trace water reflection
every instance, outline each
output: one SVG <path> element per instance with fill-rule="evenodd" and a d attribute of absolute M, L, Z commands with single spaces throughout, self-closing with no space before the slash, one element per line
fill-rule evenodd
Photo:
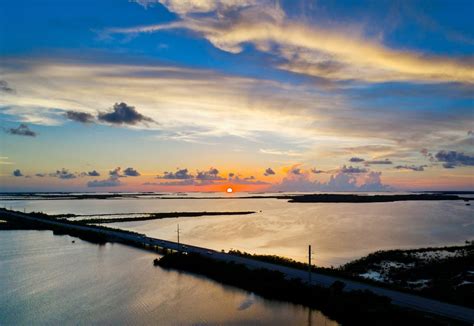
<path fill-rule="evenodd" d="M 310 312 L 307 308 L 287 303 L 265 300 L 257 296 L 235 288 L 221 285 L 205 278 L 154 267 L 151 262 L 156 255 L 143 251 L 116 244 L 98 246 L 67 236 L 53 236 L 50 231 L 0 231 L 0 312 L 0 324 L 154 324 L 166 325 L 177 324 L 219 324 L 304 325 L 308 323 L 315 325 L 336 325 L 317 311 Z"/>
<path fill-rule="evenodd" d="M 176 223 L 180 224 L 182 242 L 222 250 L 237 249 L 255 253 L 282 255 L 306 262 L 306 248 L 310 243 L 315 251 L 314 263 L 323 266 L 338 265 L 380 249 L 407 248 L 460 244 L 474 237 L 473 206 L 466 206 L 462 201 L 412 201 L 389 203 L 346 203 L 342 204 L 322 203 L 289 203 L 284 200 L 272 199 L 222 199 L 218 200 L 206 199 L 194 200 L 126 199 L 112 200 L 72 200 L 0 202 L 0 206 L 9 205 L 21 210 L 25 209 L 57 214 L 62 213 L 90 214 L 109 213 L 196 211 L 233 211 L 248 210 L 257 211 L 257 214 L 242 216 L 208 216 L 121 223 L 107 225 L 135 231 L 163 239 L 176 240 Z"/>

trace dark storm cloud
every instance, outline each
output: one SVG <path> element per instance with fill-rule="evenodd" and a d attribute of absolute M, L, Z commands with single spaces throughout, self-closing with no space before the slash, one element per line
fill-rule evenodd
<path fill-rule="evenodd" d="M 20 177 L 24 176 L 20 170 L 18 169 L 17 169 L 13 171 L 12 175 L 16 177 Z"/>
<path fill-rule="evenodd" d="M 93 123 L 94 121 L 94 117 L 93 115 L 89 113 L 83 112 L 73 111 L 72 110 L 65 112 L 64 116 L 67 118 L 67 119 L 82 123 Z"/>
<path fill-rule="evenodd" d="M 129 176 L 133 177 L 140 176 L 140 173 L 138 171 L 131 167 L 126 168 L 123 172 L 123 173 L 125 176 Z"/>
<path fill-rule="evenodd" d="M 423 169 L 429 166 L 425 165 L 422 165 L 418 166 L 412 165 L 399 165 L 395 167 L 395 169 L 404 170 L 410 170 L 420 172 L 425 170 Z"/>
<path fill-rule="evenodd" d="M 377 160 L 365 161 L 365 164 L 368 165 L 389 165 L 394 163 L 388 159 L 384 159 L 386 160 Z"/>
<path fill-rule="evenodd" d="M 357 163 L 364 162 L 365 160 L 365 159 L 357 157 L 351 157 L 349 161 L 353 163 Z"/>
<path fill-rule="evenodd" d="M 194 177 L 193 175 L 189 174 L 188 169 L 184 168 L 186 169 L 179 169 L 175 172 L 166 172 L 166 170 L 162 176 L 157 176 L 158 179 L 176 179 L 180 180 L 193 179 Z"/>
<path fill-rule="evenodd" d="M 454 168 L 458 166 L 474 166 L 474 156 L 467 155 L 462 152 L 450 151 L 446 151 L 442 150 L 444 151 L 439 151 L 435 156 L 436 159 L 440 162 L 444 162 L 443 165 L 444 168 Z"/>
<path fill-rule="evenodd" d="M 154 122 L 154 120 L 141 114 L 132 106 L 130 106 L 123 102 L 119 103 L 115 103 L 111 111 L 107 112 L 99 112 L 98 117 L 100 121 L 119 125 L 123 124 L 134 125 L 141 122 Z"/>
<path fill-rule="evenodd" d="M 36 137 L 37 133 L 29 129 L 29 127 L 25 124 L 21 124 L 16 128 L 11 128 L 6 130 L 7 133 L 14 135 L 25 136 L 32 137 Z"/>
<path fill-rule="evenodd" d="M 4 80 L 0 80 L 0 92 L 11 93 L 16 93 L 15 89 L 11 88 L 8 83 L 8 82 Z"/>
<path fill-rule="evenodd" d="M 196 179 L 198 180 L 217 181 L 221 180 L 225 180 L 226 179 L 218 175 L 220 173 L 219 172 L 216 168 L 212 168 L 212 167 L 207 171 L 197 171 Z"/>
<path fill-rule="evenodd" d="M 347 167 L 344 165 L 340 170 L 341 173 L 354 174 L 363 173 L 367 173 L 368 171 L 367 169 L 358 167 L 353 167 L 351 166 Z"/>
<path fill-rule="evenodd" d="M 272 170 L 274 169 L 268 168 L 267 168 L 264 173 L 264 176 L 268 176 L 277 174 Z"/>
<path fill-rule="evenodd" d="M 56 177 L 60 179 L 73 179 L 77 177 L 76 174 L 75 174 L 64 168 L 60 169 L 62 170 L 57 170 L 56 172 L 48 174 L 50 175 L 48 176 L 55 177 Z"/>

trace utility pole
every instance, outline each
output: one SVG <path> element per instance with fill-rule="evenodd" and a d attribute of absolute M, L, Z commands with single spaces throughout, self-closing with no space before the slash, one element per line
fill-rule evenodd
<path fill-rule="evenodd" d="M 308 250 L 308 281 L 311 286 L 312 281 L 311 264 L 311 245 L 309 245 Z"/>
<path fill-rule="evenodd" d="M 178 248 L 180 244 L 180 233 L 179 224 L 177 224 L 177 238 Z"/>

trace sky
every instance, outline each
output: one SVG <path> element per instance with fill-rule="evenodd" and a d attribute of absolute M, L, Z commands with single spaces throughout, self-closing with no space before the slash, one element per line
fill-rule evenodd
<path fill-rule="evenodd" d="M 371 191 L 474 190 L 474 25 L 471 19 L 474 1 L 407 1 L 143 0 L 132 1 L 122 0 L 30 0 L 26 1 L 2 1 L 0 7 L 0 191 L 225 191 L 229 186 L 238 191 Z"/>

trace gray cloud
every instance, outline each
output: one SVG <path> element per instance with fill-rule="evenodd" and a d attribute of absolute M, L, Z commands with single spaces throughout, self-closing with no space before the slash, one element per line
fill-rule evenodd
<path fill-rule="evenodd" d="M 358 167 L 351 167 L 353 166 L 346 167 L 346 165 L 344 165 L 340 170 L 340 172 L 349 174 L 353 174 L 366 173 L 369 171 L 367 169 Z"/>
<path fill-rule="evenodd" d="M 44 173 L 36 173 L 35 176 L 38 177 L 45 177 L 48 175 Z"/>
<path fill-rule="evenodd" d="M 109 179 L 101 180 L 96 180 L 90 181 L 87 183 L 87 187 L 116 187 L 121 185 L 122 184 L 118 178 L 116 178 L 110 177 Z"/>
<path fill-rule="evenodd" d="M 100 173 L 95 170 L 87 172 L 87 176 L 100 176 Z"/>
<path fill-rule="evenodd" d="M 7 133 L 14 135 L 25 136 L 32 137 L 36 137 L 37 135 L 37 133 L 29 129 L 29 127 L 25 124 L 21 124 L 16 128 L 11 128 L 6 130 Z"/>
<path fill-rule="evenodd" d="M 15 89 L 11 88 L 8 83 L 8 82 L 4 80 L 0 80 L 0 92 L 11 93 L 16 93 Z"/>
<path fill-rule="evenodd" d="M 423 169 L 429 166 L 425 165 L 422 165 L 418 166 L 412 165 L 399 165 L 395 167 L 395 169 L 408 170 L 409 170 L 420 172 L 425 170 Z"/>
<path fill-rule="evenodd" d="M 218 175 L 220 173 L 219 172 L 216 168 L 212 168 L 212 167 L 207 171 L 197 171 L 196 179 L 198 180 L 217 181 L 221 180 L 225 180 L 226 179 Z"/>
<path fill-rule="evenodd" d="M 310 171 L 315 174 L 318 174 L 325 173 L 325 171 L 314 168 L 313 167 Z"/>
<path fill-rule="evenodd" d="M 20 177 L 24 176 L 20 170 L 18 169 L 17 169 L 13 171 L 12 175 L 16 177 Z"/>
<path fill-rule="evenodd" d="M 384 159 L 386 160 L 375 160 L 365 161 L 365 165 L 389 165 L 394 163 L 388 159 Z"/>
<path fill-rule="evenodd" d="M 130 167 L 126 168 L 123 172 L 124 176 L 129 176 L 133 177 L 140 176 L 140 173 L 136 170 L 133 168 Z"/>
<path fill-rule="evenodd" d="M 93 123 L 94 121 L 94 116 L 91 114 L 86 112 L 82 112 L 74 111 L 71 110 L 66 112 L 65 113 L 64 115 L 67 119 L 82 123 Z"/>
<path fill-rule="evenodd" d="M 364 162 L 365 160 L 365 159 L 357 157 L 351 157 L 349 161 L 353 163 L 357 163 Z"/>
<path fill-rule="evenodd" d="M 112 178 L 116 178 L 123 177 L 123 175 L 121 173 L 121 169 L 122 168 L 118 167 L 110 171 L 109 172 L 109 176 Z"/>
<path fill-rule="evenodd" d="M 275 175 L 276 174 L 273 169 L 269 168 L 267 168 L 264 173 L 264 177 L 265 176 Z"/>
<path fill-rule="evenodd" d="M 119 103 L 115 103 L 111 111 L 107 112 L 99 112 L 98 117 L 100 121 L 121 125 L 123 124 L 134 125 L 141 122 L 154 122 L 154 120 L 141 114 L 132 106 L 130 106 L 123 102 Z"/>
<path fill-rule="evenodd" d="M 231 178 L 228 180 L 234 184 L 251 185 L 268 185 L 269 183 L 264 181 L 258 180 L 253 176 L 243 178 L 238 175 Z"/>
<path fill-rule="evenodd" d="M 474 156 L 467 155 L 461 152 L 451 151 L 447 151 L 441 150 L 443 151 L 440 151 L 435 155 L 436 159 L 440 162 L 444 162 L 443 167 L 446 168 L 454 168 L 458 166 L 474 166 Z"/>
<path fill-rule="evenodd" d="M 64 168 L 60 169 L 62 170 L 57 170 L 56 172 L 48 174 L 50 175 L 48 176 L 55 177 L 56 177 L 60 179 L 73 179 L 77 177 L 75 173 L 73 173 L 68 170 Z"/>
<path fill-rule="evenodd" d="M 299 167 L 293 167 L 290 171 L 291 174 L 298 175 L 302 175 L 303 173 Z"/>
<path fill-rule="evenodd" d="M 194 177 L 193 175 L 189 174 L 188 169 L 184 168 L 186 169 L 177 169 L 177 171 L 173 173 L 174 172 L 166 172 L 166 170 L 162 176 L 157 176 L 158 179 L 176 179 L 180 180 L 193 179 Z"/>

